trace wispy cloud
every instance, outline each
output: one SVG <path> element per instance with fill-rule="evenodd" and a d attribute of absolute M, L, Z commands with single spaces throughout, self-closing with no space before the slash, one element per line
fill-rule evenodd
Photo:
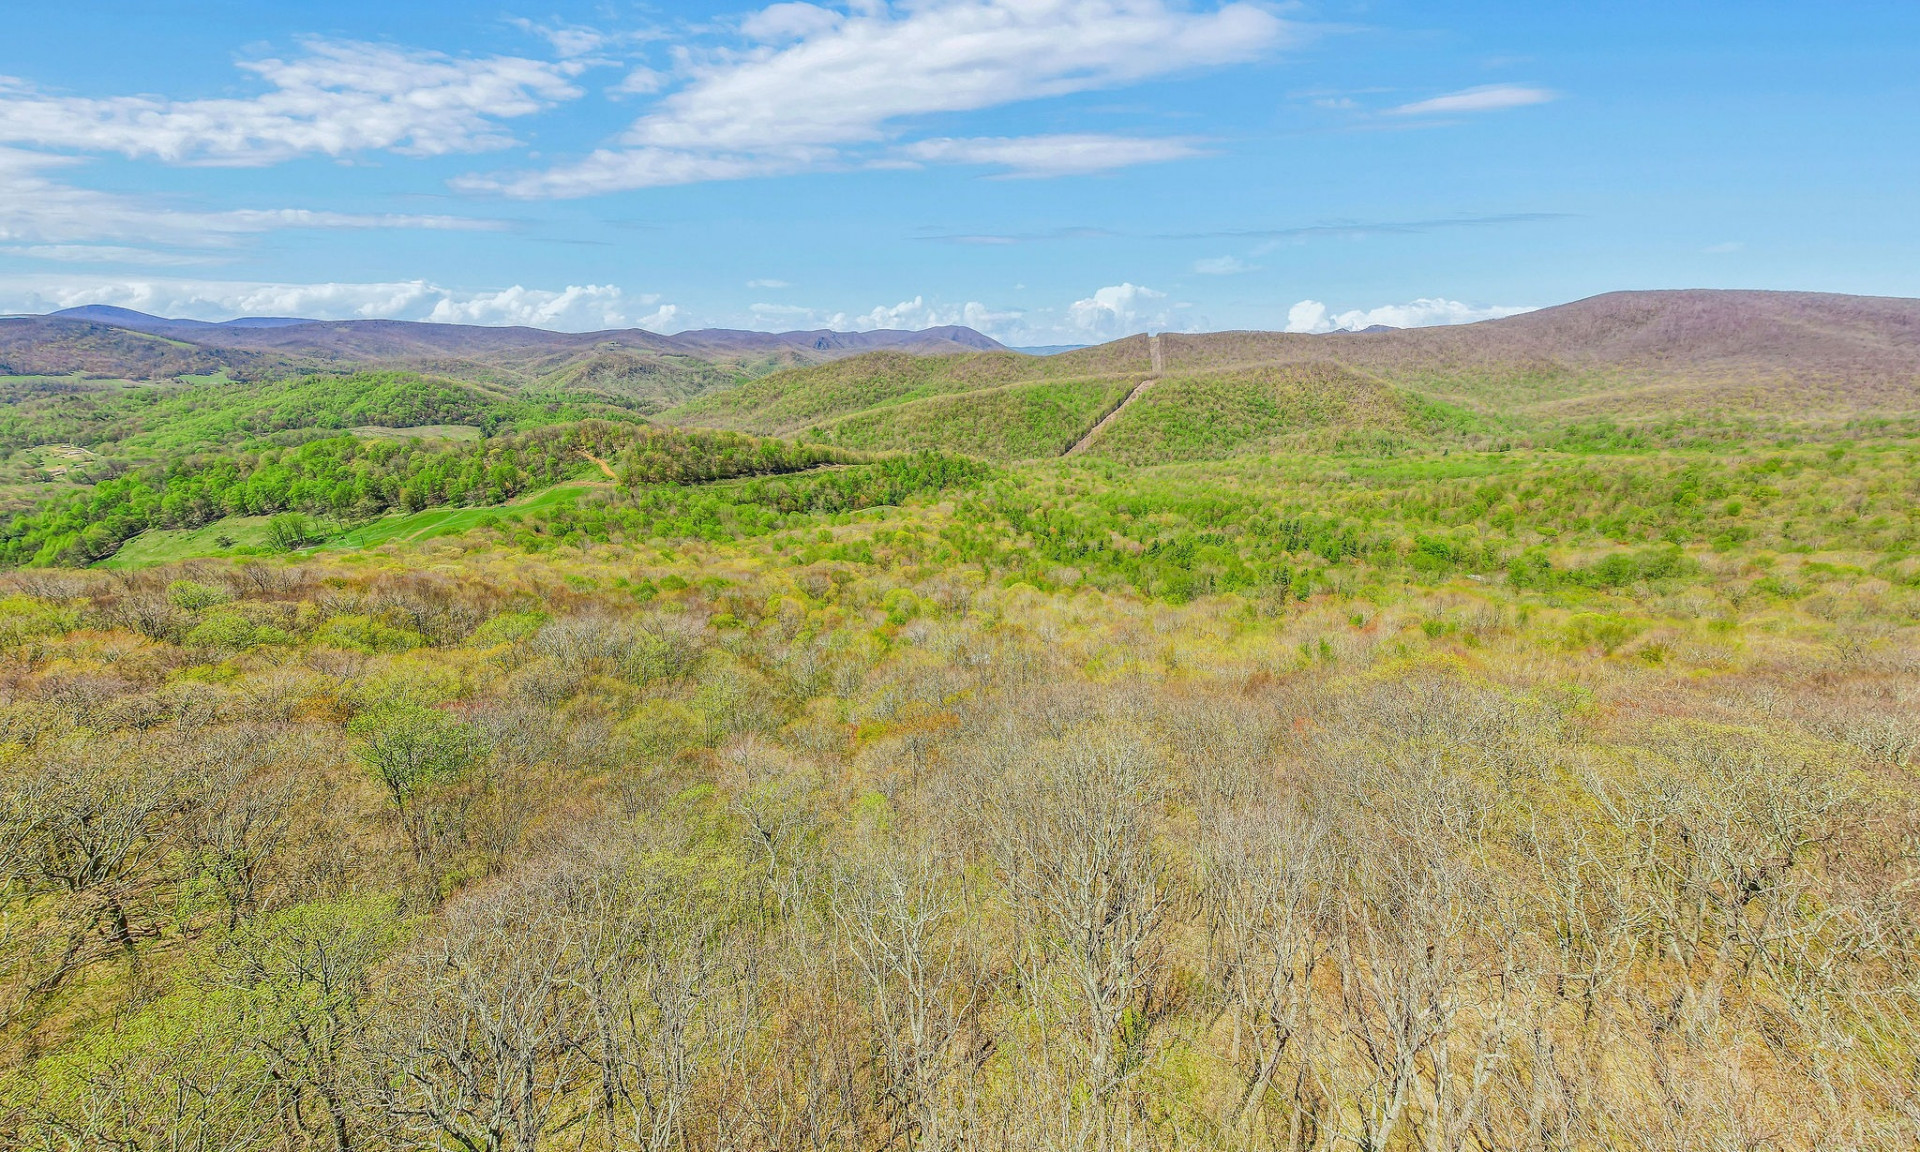
<path fill-rule="evenodd" d="M 1270 229 L 1242 229 L 1200 232 L 1160 234 L 1160 239 L 1233 239 L 1278 240 L 1418 234 L 1444 229 L 1486 227 L 1542 222 L 1570 218 L 1566 213 L 1529 212 L 1450 217 L 1405 221 L 1336 221 L 1319 224 Z"/>
<path fill-rule="evenodd" d="M 0 243 L 31 246 L 27 254 L 42 259 L 100 262 L 183 263 L 197 258 L 190 252 L 170 252 L 165 249 L 221 250 L 249 237 L 277 229 L 369 229 L 496 230 L 504 226 L 500 221 L 451 216 L 377 213 L 346 213 L 297 209 L 252 209 L 200 212 L 161 207 L 136 198 L 71 186 L 48 174 L 79 163 L 71 158 L 0 147 Z"/>
<path fill-rule="evenodd" d="M 238 67 L 265 82 L 269 90 L 249 98 L 173 100 L 151 94 L 97 98 L 47 94 L 22 81 L 0 79 L 0 142 L 66 150 L 105 152 L 177 162 L 237 166 L 269 164 L 307 153 L 339 156 L 366 150 L 389 150 L 412 155 L 439 155 L 499 148 L 515 142 L 498 122 L 535 113 L 583 94 L 570 81 L 585 65 L 508 56 L 461 57 L 376 44 L 307 40 L 300 55 L 242 61 Z"/>
<path fill-rule="evenodd" d="M 221 256 L 205 252 L 183 252 L 110 245 L 84 244 L 50 244 L 46 245 L 0 246 L 0 254 L 30 259 L 63 263 L 119 264 L 156 267 L 200 265 L 219 262 Z"/>
<path fill-rule="evenodd" d="M 916 238 L 921 240 L 972 245 L 999 246 L 1067 240 L 1111 238 L 1122 234 L 1110 230 L 1091 227 L 1067 227 L 1040 232 L 1018 233 L 957 233 L 928 230 Z"/>
<path fill-rule="evenodd" d="M 1516 315 L 1537 310 L 1533 307 L 1477 306 L 1442 298 L 1421 298 L 1405 304 L 1391 304 L 1365 310 L 1350 310 L 1334 314 L 1323 302 L 1303 299 L 1289 309 L 1285 331 L 1295 333 L 1322 334 L 1341 330 L 1356 331 L 1377 325 L 1404 328 L 1464 324 Z"/>
<path fill-rule="evenodd" d="M 661 99 L 626 131 L 619 144 L 549 171 L 464 179 L 458 186 L 525 197 L 576 197 L 634 188 L 822 169 L 884 158 L 907 118 L 970 111 L 1040 98 L 1110 88 L 1172 73 L 1254 59 L 1287 37 L 1289 26 L 1262 6 L 1238 1 L 1199 13 L 1163 0 L 932 0 L 911 6 L 859 5 L 847 13 L 801 3 L 772 4 L 741 23 L 747 46 L 682 53 L 682 87 Z M 920 142 L 932 151 L 918 158 L 978 162 L 984 148 L 997 148 L 1016 170 L 1035 174 L 1098 171 L 1122 161 L 1112 139 L 1102 148 L 1084 136 L 1080 163 L 1044 170 L 1032 149 L 1015 142 Z M 1147 159 L 1170 159 L 1168 143 L 1132 143 L 1133 155 Z"/>
<path fill-rule="evenodd" d="M 746 287 L 760 289 L 783 289 L 791 286 L 788 282 L 776 279 L 753 279 L 746 282 Z"/>
<path fill-rule="evenodd" d="M 1471 88 L 1401 105 L 1388 110 L 1389 115 L 1410 116 L 1453 115 L 1500 110 L 1547 103 L 1559 98 L 1559 93 L 1544 88 L 1509 84 L 1496 84 Z"/>
<path fill-rule="evenodd" d="M 1012 138 L 928 139 L 905 146 L 904 154 L 919 161 L 1000 166 L 1009 170 L 1009 175 L 1021 177 L 1045 177 L 1090 174 L 1134 165 L 1172 161 L 1205 154 L 1193 141 L 1179 138 L 1147 138 L 1089 134 L 1060 134 Z"/>
<path fill-rule="evenodd" d="M 575 285 L 556 290 L 521 287 L 478 291 L 457 290 L 424 280 L 365 283 L 280 283 L 163 278 L 39 277 L 0 277 L 0 311 L 43 312 L 89 304 L 109 304 L 165 316 L 213 320 L 245 315 L 277 315 L 329 319 L 403 319 L 449 323 L 527 326 L 572 331 L 638 327 L 660 332 L 677 329 L 683 310 L 652 295 L 630 296 L 614 285 Z"/>
<path fill-rule="evenodd" d="M 1258 266 L 1251 265 L 1233 256 L 1223 256 L 1197 260 L 1192 267 L 1196 274 L 1220 276 L 1241 274 L 1258 270 Z"/>

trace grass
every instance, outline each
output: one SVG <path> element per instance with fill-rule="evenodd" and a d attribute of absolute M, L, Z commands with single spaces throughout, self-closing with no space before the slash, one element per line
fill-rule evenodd
<path fill-rule="evenodd" d="M 389 543 L 417 543 L 438 537 L 463 533 L 511 513 L 554 510 L 564 505 L 570 505 L 586 493 L 604 485 L 588 482 L 571 482 L 553 486 L 505 504 L 432 509 L 410 514 L 385 517 L 332 538 L 318 547 L 322 551 L 365 549 Z"/>
<path fill-rule="evenodd" d="M 150 530 L 131 539 L 112 556 L 97 565 L 102 568 L 123 570 L 141 568 L 188 559 L 248 554 L 269 549 L 267 527 L 271 518 L 266 516 L 226 517 L 196 529 Z M 219 541 L 222 537 L 235 541 L 232 547 L 223 546 Z"/>
<path fill-rule="evenodd" d="M 409 514 L 383 517 L 330 538 L 308 551 L 338 551 L 363 549 L 391 543 L 413 543 L 469 531 L 488 521 L 516 511 L 549 511 L 572 502 L 598 485 L 583 483 L 568 483 L 553 486 L 507 504 L 429 509 Z M 116 554 L 96 565 L 101 568 L 127 570 L 191 559 L 249 555 L 271 550 L 266 529 L 271 516 L 230 516 L 195 529 L 149 530 L 128 541 Z M 219 544 L 221 537 L 235 541 L 231 548 Z"/>

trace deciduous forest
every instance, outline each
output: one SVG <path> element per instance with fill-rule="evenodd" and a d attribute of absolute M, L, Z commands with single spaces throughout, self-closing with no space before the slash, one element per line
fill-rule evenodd
<path fill-rule="evenodd" d="M 1143 340 L 1048 360 L 883 355 L 776 373 L 653 415 L 427 377 L 92 385 L 96 417 L 23 390 L 3 426 L 15 456 L 70 446 L 73 474 L 20 464 L 0 572 L 0 1145 L 41 1151 L 1127 1149 L 1898 1149 L 1920 1137 L 1920 431 L 1897 403 L 1839 404 L 1833 375 L 1709 406 L 1741 368 L 1677 375 L 1655 412 L 1638 369 L 1435 367 L 1419 357 L 1247 368 L 1232 340 L 1171 339 L 1165 376 L 1075 457 L 1060 457 L 1145 374 Z M 1022 406 L 1010 385 L 1074 401 Z"/>

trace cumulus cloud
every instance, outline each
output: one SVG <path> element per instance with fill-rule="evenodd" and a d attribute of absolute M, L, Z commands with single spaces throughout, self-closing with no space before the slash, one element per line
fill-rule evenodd
<path fill-rule="evenodd" d="M 1402 105 L 1389 110 L 1389 114 L 1411 116 L 1460 114 L 1499 110 L 1545 103 L 1558 98 L 1558 93 L 1544 88 L 1505 84 L 1476 87 Z"/>
<path fill-rule="evenodd" d="M 923 296 L 889 306 L 878 306 L 863 314 L 836 313 L 830 320 L 830 326 L 842 330 L 865 331 L 884 329 L 914 330 L 953 325 L 962 325 L 987 333 L 1020 316 L 1020 312 L 993 309 L 982 303 L 970 301 L 956 306 L 944 306 L 927 303 Z"/>
<path fill-rule="evenodd" d="M 1286 332 L 1319 334 L 1342 330 L 1356 331 L 1377 325 L 1405 328 L 1461 324 L 1506 317 L 1533 311 L 1533 307 L 1492 306 L 1480 307 L 1441 298 L 1423 298 L 1404 304 L 1385 305 L 1368 310 L 1351 310 L 1334 314 L 1322 301 L 1302 300 L 1288 310 Z"/>
<path fill-rule="evenodd" d="M 1076 301 L 1067 307 L 1066 318 L 1074 333 L 1089 340 L 1105 340 L 1169 325 L 1168 312 L 1160 302 L 1166 299 L 1166 293 L 1129 283 L 1097 289 L 1090 297 Z"/>
<path fill-rule="evenodd" d="M 1090 174 L 1133 165 L 1171 161 L 1205 154 L 1192 141 L 1175 138 L 1145 138 L 1092 134 L 1059 134 L 1012 138 L 938 138 L 914 142 L 903 149 L 904 154 L 918 161 L 1002 166 L 1014 177 L 1043 177 Z"/>
<path fill-rule="evenodd" d="M 149 95 L 96 98 L 48 94 L 18 80 L 0 80 L 0 142 L 217 165 L 259 165 L 313 153 L 337 156 L 364 150 L 391 150 L 412 155 L 437 155 L 499 148 L 514 142 L 497 122 L 534 113 L 582 94 L 569 80 L 585 65 L 505 56 L 473 58 L 373 44 L 315 39 L 304 43 L 301 55 L 244 61 L 238 67 L 264 81 L 270 90 L 249 98 L 175 100 Z"/>
<path fill-rule="evenodd" d="M 470 177 L 460 185 L 526 197 L 582 196 L 633 188 L 782 173 L 850 163 L 856 151 L 887 145 L 904 118 L 970 111 L 1038 98 L 1109 88 L 1184 70 L 1252 59 L 1282 40 L 1288 27 L 1265 7 L 1243 1 L 1196 13 L 1162 0 L 927 0 L 911 5 L 862 4 L 845 13 L 799 2 L 772 5 L 744 21 L 749 48 L 683 53 L 684 86 L 660 100 L 628 129 L 617 148 L 602 149 L 569 166 L 499 179 Z M 1118 154 L 1112 138 L 1082 137 L 1085 157 L 1077 172 L 1111 167 Z M 1169 143 L 1131 142 L 1134 154 L 1166 160 Z"/>
<path fill-rule="evenodd" d="M 663 305 L 650 314 L 637 316 L 632 305 L 649 306 L 659 303 L 654 294 L 629 300 L 618 286 L 607 285 L 570 286 L 557 292 L 515 286 L 503 290 L 466 296 L 442 295 L 425 318 L 431 322 L 488 325 L 515 325 L 562 330 L 584 330 L 637 327 L 659 330 L 670 326 L 680 311 L 674 304 Z"/>
<path fill-rule="evenodd" d="M 282 228 L 329 229 L 403 228 L 492 230 L 501 226 L 498 221 L 434 215 L 338 213 L 293 209 L 256 209 L 198 212 L 156 206 L 140 199 L 75 187 L 49 174 L 78 163 L 72 158 L 0 147 L 0 244 L 25 246 L 15 251 L 41 259 L 73 261 L 166 264 L 205 262 L 209 251 L 227 248 L 247 237 Z"/>
<path fill-rule="evenodd" d="M 30 314 L 91 304 L 108 304 L 171 317 L 214 320 L 250 315 L 297 316 L 323 320 L 398 319 L 485 325 L 522 325 L 567 331 L 636 327 L 669 332 L 679 326 L 681 309 L 652 295 L 630 296 L 611 285 L 570 286 L 556 291 L 517 286 L 493 291 L 460 291 L 422 280 L 370 283 L 273 283 L 162 278 L 11 278 L 0 279 L 0 310 Z"/>

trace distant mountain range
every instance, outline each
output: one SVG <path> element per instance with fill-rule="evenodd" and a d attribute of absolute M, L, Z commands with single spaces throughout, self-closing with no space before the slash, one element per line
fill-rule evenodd
<path fill-rule="evenodd" d="M 968 327 L 948 326 L 916 331 L 841 332 L 826 330 L 774 333 L 706 328 L 667 336 L 639 329 L 566 334 L 527 327 L 499 327 L 382 320 L 322 321 L 293 317 L 247 317 L 219 323 L 158 317 L 123 308 L 94 305 L 43 315 L 0 319 L 0 376 L 84 376 L 107 379 L 151 380 L 222 373 L 243 380 L 300 372 L 393 369 L 427 372 L 516 388 L 543 387 L 599 393 L 642 411 L 656 410 L 746 378 L 884 349 L 922 355 L 1005 351 L 1003 345 Z"/>
<path fill-rule="evenodd" d="M 916 331 L 888 330 L 853 332 L 820 330 L 774 333 L 748 330 L 700 329 L 667 336 L 640 329 L 569 333 L 519 326 L 503 327 L 386 320 L 327 321 L 289 317 L 246 317 L 220 322 L 165 318 L 113 306 L 91 305 L 57 311 L 39 319 L 78 321 L 184 340 L 209 348 L 288 352 L 325 357 L 451 355 L 521 349 L 635 348 L 697 356 L 748 357 L 789 352 L 814 361 L 885 348 L 923 353 L 1004 350 L 1004 345 L 966 326 L 943 326 Z"/>
<path fill-rule="evenodd" d="M 1327 363 L 1384 383 L 1506 410 L 1547 406 L 1566 413 L 1711 407 L 1729 410 L 1905 411 L 1920 408 L 1920 300 L 1786 292 L 1698 290 L 1610 293 L 1509 318 L 1459 326 L 1303 335 L 1260 331 L 1162 335 L 1165 370 L 1174 374 Z M 898 360 L 930 354 L 961 357 L 951 371 L 996 387 L 1013 381 L 1106 376 L 1146 370 L 1146 339 L 1138 337 L 1094 347 L 1010 349 L 968 327 L 876 332 L 695 330 L 667 336 L 636 329 L 583 333 L 381 320 L 320 321 L 291 317 L 248 317 L 220 323 L 163 318 L 119 308 L 91 305 L 48 315 L 0 319 L 0 376 L 83 376 L 145 380 L 224 372 L 239 379 L 318 370 L 406 369 L 510 387 L 589 392 L 646 412 L 663 411 L 776 371 L 846 361 L 844 374 L 921 373 Z M 849 359 L 879 353 L 892 367 Z"/>

